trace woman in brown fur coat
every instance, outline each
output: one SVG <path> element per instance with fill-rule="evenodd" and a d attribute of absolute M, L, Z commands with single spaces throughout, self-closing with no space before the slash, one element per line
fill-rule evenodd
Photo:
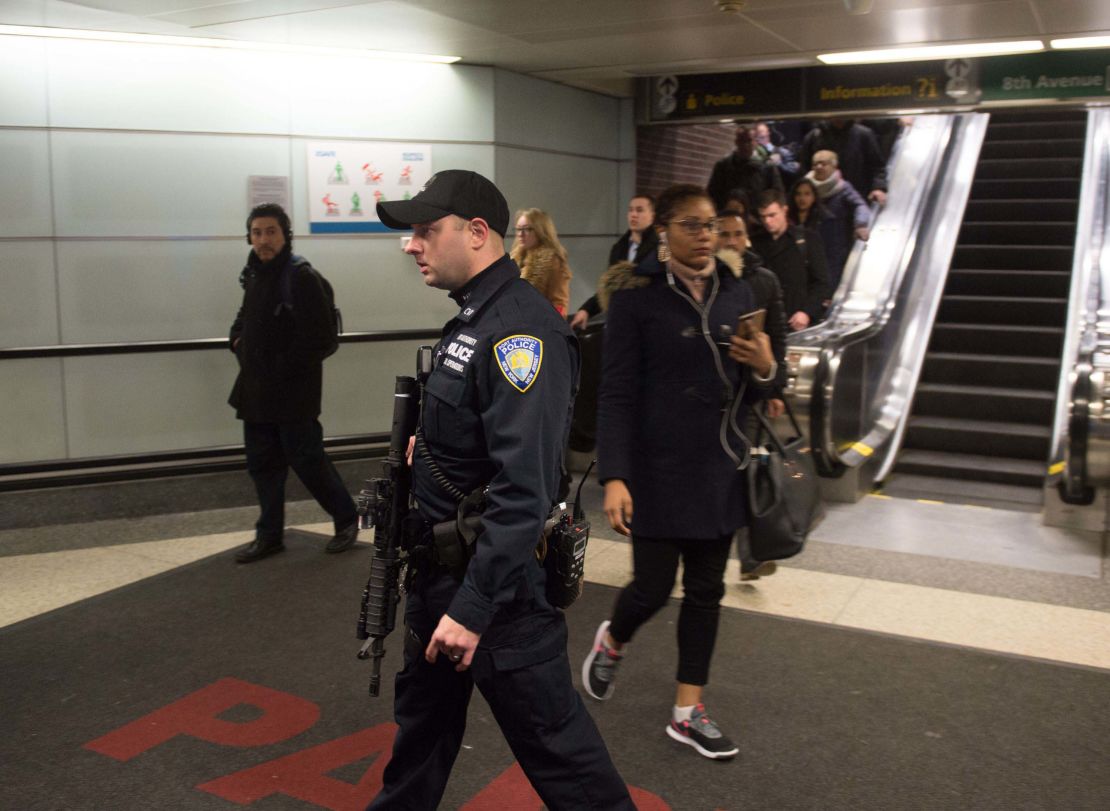
<path fill-rule="evenodd" d="M 516 239 L 510 257 L 520 266 L 522 278 L 538 289 L 552 304 L 561 315 L 565 316 L 569 305 L 569 290 L 572 273 L 567 262 L 567 253 L 560 243 L 551 217 L 545 212 L 536 208 L 528 208 L 517 212 L 516 225 Z"/>

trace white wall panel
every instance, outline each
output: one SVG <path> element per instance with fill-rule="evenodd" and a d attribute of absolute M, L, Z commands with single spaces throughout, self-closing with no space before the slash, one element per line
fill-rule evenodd
<path fill-rule="evenodd" d="M 66 401 L 72 457 L 97 456 L 207 447 L 242 442 L 241 426 L 226 402 L 237 372 L 237 364 L 230 352 L 213 350 L 185 352 L 78 357 L 65 360 Z"/>
<path fill-rule="evenodd" d="M 58 236 L 203 236 L 244 234 L 248 199 L 248 175 L 289 175 L 289 138 L 86 132 L 53 132 L 52 137 L 54 156 L 54 195 Z"/>
<path fill-rule="evenodd" d="M 0 130 L 0 236 L 24 236 L 47 237 L 53 235 L 50 194 L 49 134 L 44 130 Z"/>
<path fill-rule="evenodd" d="M 289 69 L 286 57 L 280 54 L 210 48 L 66 40 L 49 40 L 50 112 L 52 126 L 69 127 L 189 131 L 197 132 L 288 133 L 289 104 L 285 91 Z"/>
<path fill-rule="evenodd" d="M 0 347 L 44 346 L 57 344 L 59 338 L 53 247 L 51 242 L 0 241 L 0 309 Z"/>
<path fill-rule="evenodd" d="M 492 68 L 413 63 L 392 63 L 379 60 L 339 57 L 325 59 L 297 56 L 289 57 L 292 130 L 293 134 L 407 140 L 430 140 L 492 141 L 494 136 Z"/>
<path fill-rule="evenodd" d="M 5 394 L 0 399 L 0 464 L 66 458 L 61 387 L 61 359 L 7 360 L 0 364 L 0 390 Z"/>
<path fill-rule="evenodd" d="M 499 143 L 527 146 L 614 158 L 620 155 L 620 100 L 503 70 L 495 72 L 497 139 Z"/>
<path fill-rule="evenodd" d="M 497 147 L 497 183 L 507 198 L 511 210 L 537 206 L 552 215 L 559 234 L 612 234 L 617 225 L 614 221 L 614 202 L 619 198 L 617 161 L 577 157 L 503 147 Z"/>
<path fill-rule="evenodd" d="M 324 364 L 324 392 L 320 420 L 326 436 L 334 436 L 371 433 L 388 433 L 391 429 L 395 378 L 400 375 L 412 376 L 415 371 L 416 348 L 425 341 L 406 341 L 402 342 L 345 344 Z"/>
<path fill-rule="evenodd" d="M 438 328 L 459 310 L 445 293 L 425 286 L 413 259 L 401 252 L 399 231 L 396 236 L 376 236 L 349 238 L 317 237 L 294 241 L 295 249 L 311 261 L 332 284 L 338 305 L 342 312 L 345 331 L 355 332 L 428 328 Z"/>
<path fill-rule="evenodd" d="M 63 343 L 84 343 L 146 341 L 225 337 L 238 309 L 243 292 L 237 280 L 251 248 L 238 240 L 198 240 L 194 241 L 122 241 L 62 242 L 58 244 L 58 277 Z"/>
<path fill-rule="evenodd" d="M 0 125 L 11 126 L 47 126 L 46 57 L 45 40 L 18 36 L 0 36 Z"/>

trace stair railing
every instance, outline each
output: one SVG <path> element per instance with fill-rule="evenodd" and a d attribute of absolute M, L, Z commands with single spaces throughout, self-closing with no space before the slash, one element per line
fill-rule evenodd
<path fill-rule="evenodd" d="M 845 278 L 833 300 L 827 321 L 789 337 L 787 350 L 789 394 L 806 417 L 815 461 L 824 476 L 837 476 L 862 465 L 877 451 L 899 445 L 955 244 L 987 124 L 987 114 L 917 116 L 891 167 L 890 197 L 874 223 L 868 243 L 858 244 L 845 270 Z M 893 452 L 876 458 L 884 467 L 893 464 Z"/>

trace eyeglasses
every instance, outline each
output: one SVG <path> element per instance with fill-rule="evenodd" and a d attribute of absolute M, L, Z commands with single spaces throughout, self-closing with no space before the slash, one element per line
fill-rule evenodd
<path fill-rule="evenodd" d="M 674 223 L 682 228 L 687 235 L 694 237 L 699 236 L 703 230 L 707 230 L 711 236 L 718 234 L 718 223 L 714 220 L 704 222 L 691 218 L 675 221 Z"/>

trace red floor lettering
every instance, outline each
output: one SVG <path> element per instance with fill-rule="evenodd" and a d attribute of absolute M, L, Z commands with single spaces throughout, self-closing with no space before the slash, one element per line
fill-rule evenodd
<path fill-rule="evenodd" d="M 185 735 L 209 742 L 228 746 L 247 747 L 271 744 L 289 739 L 311 727 L 319 719 L 320 709 L 316 704 L 297 696 L 233 678 L 224 678 L 185 697 L 84 745 L 88 749 L 122 761 L 126 761 L 179 735 Z M 263 710 L 261 717 L 245 722 L 229 722 L 216 717 L 232 708 L 244 704 Z"/>
<path fill-rule="evenodd" d="M 459 811 L 505 811 L 509 808 L 513 811 L 542 811 L 543 803 L 531 785 L 518 763 L 514 763 L 469 802 L 462 807 Z M 656 795 L 640 788 L 629 786 L 631 798 L 639 811 L 671 811 L 671 806 Z"/>
<path fill-rule="evenodd" d="M 273 794 L 283 794 L 332 811 L 362 811 L 382 787 L 384 769 L 390 758 L 396 724 L 384 723 L 371 728 L 201 784 L 196 788 L 245 806 Z M 372 755 L 379 754 L 377 758 L 365 772 L 356 785 L 327 776 L 328 772 Z"/>

